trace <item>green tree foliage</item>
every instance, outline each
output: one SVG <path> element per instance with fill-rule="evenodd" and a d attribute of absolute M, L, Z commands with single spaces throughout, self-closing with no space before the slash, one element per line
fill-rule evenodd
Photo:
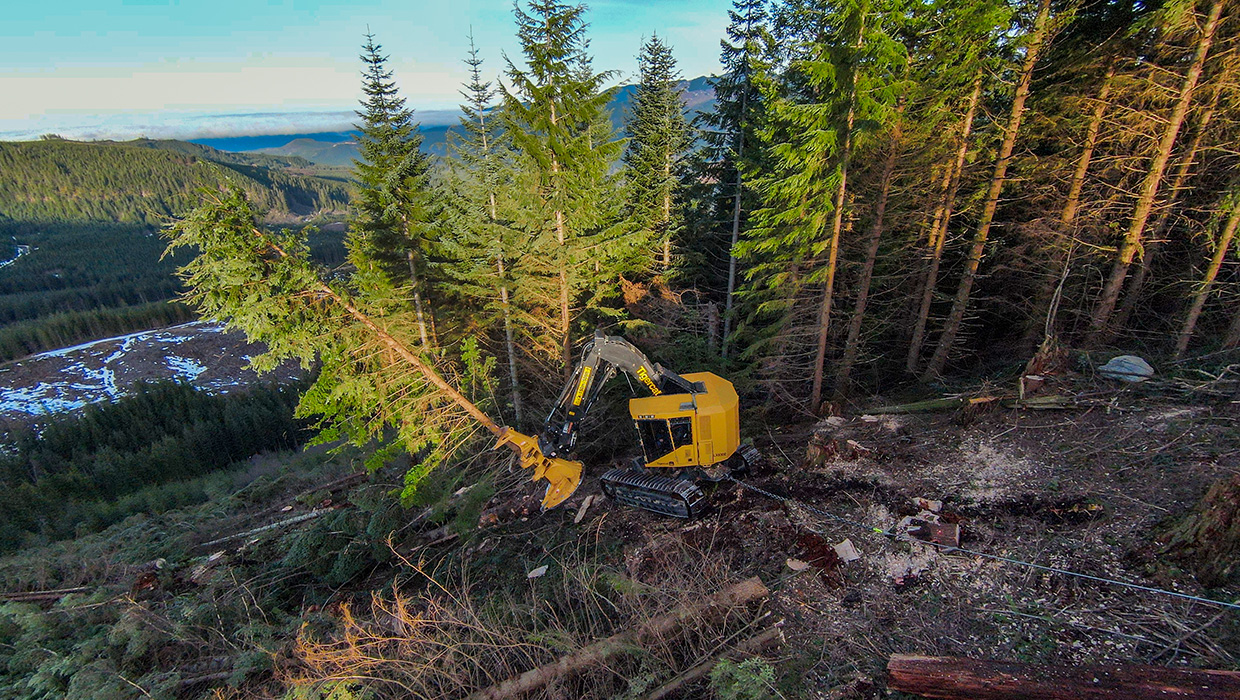
<path fill-rule="evenodd" d="M 807 367 L 794 359 L 781 371 L 813 379 L 812 404 L 819 399 L 843 222 L 847 202 L 849 166 L 856 150 L 872 145 L 874 133 L 884 133 L 895 116 L 896 97 L 902 92 L 907 51 L 897 38 L 903 8 L 862 1 L 792 3 L 783 8 L 795 33 L 787 50 L 791 60 L 778 82 L 768 81 L 763 87 L 769 107 L 768 123 L 761 133 L 763 147 L 769 152 L 771 166 L 755 182 L 763 207 L 753 214 L 751 227 L 736 252 L 747 263 L 747 295 L 753 314 L 747 328 L 753 332 L 749 352 L 760 352 L 771 358 L 816 358 Z M 816 339 L 817 352 L 805 349 L 805 340 Z M 817 307 L 804 308 L 807 294 Z"/>
<path fill-rule="evenodd" d="M 661 267 L 667 271 L 672 265 L 673 239 L 679 235 L 681 219 L 678 209 L 680 205 L 680 160 L 692 141 L 682 102 L 682 89 L 671 47 L 654 34 L 642 47 L 639 57 L 640 78 L 627 128 L 629 139 L 624 156 L 630 185 L 630 202 L 633 220 L 650 233 L 645 246 L 652 253 L 661 249 Z"/>
<path fill-rule="evenodd" d="M 503 87 L 503 127 L 512 140 L 516 162 L 512 227 L 525 239 L 523 254 L 515 263 L 516 299 L 526 312 L 528 335 L 533 350 L 560 363 L 566 373 L 571 371 L 574 322 L 584 308 L 605 316 L 613 315 L 605 303 L 609 286 L 644 253 L 621 218 L 623 198 L 611 168 L 622 152 L 605 108 L 614 91 L 603 87 L 610 73 L 594 71 L 589 55 L 583 8 L 549 0 L 535 0 L 527 12 L 518 6 L 514 9 L 525 65 L 521 67 L 509 60 L 507 72 L 511 88 Z"/>
<path fill-rule="evenodd" d="M 734 326 L 734 305 L 738 268 L 734 250 L 754 204 L 754 195 L 744 176 L 744 172 L 759 172 L 756 132 L 762 123 L 766 103 L 759 88 L 769 70 L 774 44 L 767 25 L 767 0 L 736 0 L 729 14 L 728 34 L 721 42 L 721 73 L 709 81 L 715 96 L 715 109 L 699 114 L 694 124 L 702 144 L 691 161 L 688 210 L 688 226 L 685 264 L 680 276 L 685 283 L 707 291 L 714 300 L 724 306 L 721 354 L 727 359 L 731 332 Z"/>
<path fill-rule="evenodd" d="M 430 164 L 428 156 L 421 152 L 422 137 L 393 80 L 380 46 L 374 43 L 374 34 L 368 34 L 361 58 L 365 67 L 363 73 L 364 110 L 357 112 L 362 121 L 358 138 L 361 160 L 356 163 L 355 171 L 359 182 L 355 206 L 356 213 L 347 243 L 350 250 L 350 260 L 369 283 L 387 286 L 410 286 L 417 319 L 420 342 L 424 347 L 430 345 L 428 309 L 423 307 L 427 298 L 427 252 L 434 243 L 434 218 L 431 211 Z"/>
<path fill-rule="evenodd" d="M 284 361 L 297 360 L 305 367 L 316 366 L 319 374 L 298 405 L 299 417 L 317 417 L 318 443 L 379 444 L 367 466 L 376 468 L 402 450 L 416 457 L 406 476 L 402 499 L 409 503 L 422 480 L 476 434 L 480 426 L 449 406 L 460 401 L 445 394 L 443 380 L 429 370 L 432 360 L 406 357 L 398 350 L 415 346 L 417 319 L 405 306 L 393 301 L 390 288 L 372 283 L 373 276 L 362 270 L 347 280 L 330 278 L 310 260 L 304 231 L 269 231 L 258 226 L 256 213 L 239 189 L 233 189 L 221 198 L 214 196 L 167 231 L 170 251 L 194 247 L 200 253 L 179 271 L 189 290 L 184 298 L 206 317 L 217 319 L 245 332 L 249 339 L 266 345 L 267 351 L 251 361 L 258 371 L 271 370 Z M 474 400 L 486 408 L 489 391 Z"/>
<path fill-rule="evenodd" d="M 159 225 L 193 207 L 201 187 L 218 187 L 227 180 L 239 183 L 262 211 L 280 215 L 302 215 L 343 209 L 348 199 L 344 185 L 295 173 L 288 165 L 278 169 L 263 165 L 282 161 L 241 158 L 201 146 L 169 146 L 180 142 L 154 142 L 150 141 L 86 143 L 55 139 L 20 143 L 0 143 L 0 221 L 56 223 L 75 222 L 129 222 Z"/>
<path fill-rule="evenodd" d="M 459 300 L 453 306 L 468 316 L 469 324 L 479 327 L 488 336 L 497 336 L 502 328 L 504 355 L 507 359 L 508 378 L 513 414 L 517 424 L 523 420 L 515 329 L 518 322 L 513 300 L 512 262 L 522 255 L 519 233 L 509 226 L 513 205 L 513 157 L 510 140 L 499 127 L 493 104 L 496 92 L 491 81 L 484 80 L 482 74 L 483 62 L 471 36 L 469 56 L 465 61 L 470 71 L 470 79 L 461 92 L 466 101 L 459 122 L 459 133 L 451 136 L 449 146 L 454 159 L 448 162 L 441 177 L 447 196 L 443 212 L 448 232 L 442 240 L 442 249 L 448 260 L 443 272 L 451 278 L 452 294 Z"/>

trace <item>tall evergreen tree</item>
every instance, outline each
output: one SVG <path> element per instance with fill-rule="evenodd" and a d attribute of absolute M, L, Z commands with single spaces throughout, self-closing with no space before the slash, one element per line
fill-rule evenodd
<path fill-rule="evenodd" d="M 611 170 L 624 147 L 615 137 L 605 108 L 614 91 L 602 87 L 609 74 L 594 71 L 589 57 L 584 8 L 550 0 L 534 0 L 527 11 L 514 7 L 525 66 L 509 61 L 507 73 L 512 88 L 502 86 L 504 128 L 512 139 L 517 163 L 513 227 L 527 237 L 523 253 L 517 261 L 521 303 L 533 312 L 528 317 L 542 325 L 532 341 L 553 356 L 558 354 L 566 377 L 572 369 L 573 319 L 583 305 L 596 308 L 603 277 L 618 271 L 605 257 L 618 261 L 634 254 L 629 241 L 619 241 L 622 200 Z"/>
<path fill-rule="evenodd" d="M 755 183 L 762 196 L 762 208 L 753 214 L 754 225 L 737 251 L 751 263 L 747 274 L 754 297 L 762 300 L 758 312 L 777 310 L 780 316 L 771 324 L 771 335 L 787 335 L 800 292 L 807 287 L 820 290 L 813 326 L 810 410 L 816 411 L 821 400 L 836 275 L 848 199 L 849 168 L 859 138 L 867 138 L 893 121 L 906 58 L 904 47 L 894 36 L 893 25 L 902 15 L 893 8 L 877 8 L 868 0 L 819 3 L 811 0 L 787 6 L 802 38 L 792 49 L 793 59 L 780 87 L 768 88 L 771 124 L 762 133 L 773 166 Z"/>
<path fill-rule="evenodd" d="M 522 402 L 518 375 L 510 272 L 512 261 L 519 253 L 512 240 L 514 232 L 501 222 L 500 199 L 506 189 L 512 189 L 509 157 L 510 141 L 498 127 L 493 102 L 497 93 L 491 81 L 484 80 L 482 74 L 483 61 L 471 34 L 469 54 L 465 61 L 471 77 L 460 92 L 465 99 L 459 121 L 459 134 L 450 134 L 450 150 L 457 159 L 449 181 L 454 189 L 449 202 L 459 214 L 449 246 L 455 262 L 454 283 L 462 293 L 473 298 L 486 311 L 474 322 L 487 327 L 496 315 L 502 325 L 513 411 L 517 423 L 522 422 Z"/>
<path fill-rule="evenodd" d="M 386 65 L 388 57 L 381 54 L 381 46 L 375 43 L 373 34 L 368 33 L 361 57 L 363 64 L 363 110 L 356 112 L 363 122 L 357 125 L 360 159 L 354 166 L 359 185 L 355 203 L 356 215 L 347 240 L 350 260 L 369 283 L 397 288 L 408 285 L 411 289 L 420 340 L 424 348 L 429 346 L 433 318 L 427 305 L 426 254 L 435 237 L 429 158 L 420 151 L 423 139 Z"/>
<path fill-rule="evenodd" d="M 735 322 L 735 295 L 738 279 L 738 263 L 735 251 L 748 214 L 755 200 L 752 190 L 746 185 L 743 172 L 757 165 L 756 131 L 760 125 L 764 102 L 759 87 L 767 71 L 772 42 L 767 27 L 767 0 L 735 0 L 728 17 L 727 37 L 721 40 L 721 73 L 710 81 L 716 100 L 715 109 L 700 115 L 696 122 L 704 147 L 695 155 L 701 167 L 697 179 L 705 185 L 698 198 L 706 201 L 698 223 L 700 267 L 707 287 L 721 290 L 725 306 L 721 347 L 722 358 L 728 358 L 730 338 Z M 716 274 L 716 260 L 726 261 L 726 266 Z M 722 246 L 724 255 L 714 254 Z M 716 242 L 722 232 L 722 245 Z"/>
<path fill-rule="evenodd" d="M 671 48 L 655 34 L 643 45 L 639 58 L 640 78 L 627 128 L 630 137 L 624 158 L 628 168 L 633 216 L 651 235 L 651 243 L 662 248 L 661 266 L 666 271 L 671 267 L 673 238 L 679 227 L 679 215 L 674 211 L 679 197 L 679 160 L 691 144 L 689 126 L 684 114 L 679 76 Z"/>

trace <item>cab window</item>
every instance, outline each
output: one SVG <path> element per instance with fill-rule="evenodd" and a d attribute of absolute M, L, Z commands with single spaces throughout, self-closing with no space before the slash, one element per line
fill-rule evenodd
<path fill-rule="evenodd" d="M 653 462 L 673 451 L 673 444 L 669 430 L 667 421 L 661 420 L 637 420 L 637 427 L 647 462 Z"/>
<path fill-rule="evenodd" d="M 671 437 L 675 448 L 693 444 L 692 429 L 692 417 L 670 418 L 669 423 Z"/>

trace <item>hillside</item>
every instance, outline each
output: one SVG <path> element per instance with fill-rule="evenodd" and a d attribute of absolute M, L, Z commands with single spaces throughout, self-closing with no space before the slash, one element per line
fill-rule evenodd
<path fill-rule="evenodd" d="M 236 154 L 240 156 L 249 155 L 256 157 L 266 155 L 295 160 L 303 160 L 321 166 L 342 167 L 351 168 L 360 155 L 355 141 L 338 141 L 338 134 L 311 134 L 292 139 L 283 145 L 275 147 L 266 147 Z M 681 81 L 685 110 L 690 116 L 714 109 L 715 97 L 707 76 L 701 76 L 688 81 Z M 446 155 L 449 136 L 457 133 L 457 125 L 426 124 L 421 126 L 419 130 L 423 137 L 423 150 L 436 155 Z M 618 134 L 622 132 L 636 92 L 636 85 L 619 86 L 608 107 L 612 123 Z M 332 138 L 327 140 L 315 136 Z"/>
<path fill-rule="evenodd" d="M 6 174 L 0 181 L 0 222 L 110 222 L 160 224 L 171 216 L 184 213 L 198 201 L 201 188 L 217 188 L 227 181 L 238 183 L 264 212 L 277 217 L 345 209 L 349 198 L 344 183 L 307 176 L 304 171 L 310 164 L 304 160 L 245 154 L 231 154 L 194 143 L 146 140 L 88 143 L 51 139 L 37 142 L 0 143 L 0 170 Z"/>

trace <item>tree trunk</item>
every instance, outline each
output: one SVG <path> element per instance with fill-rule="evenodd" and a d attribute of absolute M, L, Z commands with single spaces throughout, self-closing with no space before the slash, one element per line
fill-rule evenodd
<path fill-rule="evenodd" d="M 923 376 L 928 379 L 941 373 L 954 346 L 966 313 L 973 285 L 1005 181 L 1007 170 L 1010 164 L 1031 84 L 1032 77 L 1038 56 L 1049 32 L 1050 0 L 1041 0 L 1024 61 L 1021 78 L 1016 91 L 1005 136 L 1000 149 L 994 173 L 960 283 L 938 344 Z"/>
<path fill-rule="evenodd" d="M 748 83 L 748 55 L 744 64 L 745 78 L 742 92 L 740 117 L 737 127 L 736 178 L 729 255 L 728 277 L 721 348 L 721 358 L 727 360 L 728 353 L 736 283 L 737 261 L 735 251 L 739 238 L 743 186 L 740 166 L 744 150 L 744 121 L 747 109 Z"/>
<path fill-rule="evenodd" d="M 506 283 L 504 257 L 500 252 L 497 256 L 497 264 L 500 281 L 500 292 L 505 338 L 505 344 L 512 396 L 515 422 L 519 426 L 522 422 L 522 409 L 517 370 L 514 337 L 511 319 L 511 314 L 508 287 Z M 492 194 L 492 206 L 495 201 Z"/>
<path fill-rule="evenodd" d="M 664 232 L 662 265 L 665 272 L 671 267 L 671 204 L 670 179 L 671 159 L 670 155 L 664 165 L 664 187 L 668 189 L 663 193 L 662 214 L 662 223 Z"/>
<path fill-rule="evenodd" d="M 1180 129 L 1190 106 L 1221 15 L 1223 0 L 1213 0 L 1193 60 L 1185 76 L 1177 103 L 1171 115 L 1154 159 L 1144 180 L 1130 226 L 1118 248 L 1111 272 L 1104 286 L 1091 319 L 1090 333 L 1085 346 L 1095 346 L 1102 341 L 1132 261 L 1142 248 L 1145 227 L 1153 207 L 1165 169 Z"/>
<path fill-rule="evenodd" d="M 418 327 L 421 345 L 425 348 L 430 347 L 427 329 L 415 261 L 415 253 L 410 249 L 407 253 L 407 258 L 410 271 Z"/>
<path fill-rule="evenodd" d="M 1240 347 L 1240 305 L 1237 305 L 1236 314 L 1231 324 L 1223 343 L 1223 348 L 1230 349 Z"/>
<path fill-rule="evenodd" d="M 653 619 L 636 629 L 622 632 L 597 642 L 543 666 L 536 668 L 470 695 L 466 700 L 500 700 L 524 694 L 542 687 L 562 675 L 602 663 L 619 654 L 641 647 L 646 641 L 662 638 L 703 614 L 725 611 L 767 596 L 769 592 L 759 579 L 751 578 L 734 585 L 708 598 L 690 602 L 665 615 Z"/>
<path fill-rule="evenodd" d="M 1240 221 L 1240 205 L 1236 205 L 1227 220 L 1211 261 L 1198 288 L 1193 294 L 1193 300 L 1178 337 L 1173 359 L 1178 360 L 1186 351 L 1193 334 L 1196 323 L 1203 309 L 1211 288 L 1224 261 L 1230 245 Z"/>
<path fill-rule="evenodd" d="M 1109 326 L 1114 329 L 1126 328 L 1130 318 L 1136 307 L 1162 244 L 1175 204 L 1200 150 L 1204 136 L 1215 112 L 1222 90 L 1216 87 L 1210 101 L 1203 110 L 1193 138 L 1180 161 L 1170 186 L 1166 203 L 1151 229 L 1152 233 L 1136 271 L 1130 279 L 1122 300 Z M 1220 83 L 1225 80 L 1226 74 L 1217 78 Z"/>
<path fill-rule="evenodd" d="M 972 126 L 981 94 L 983 71 L 979 69 L 962 123 L 956 158 L 946 172 L 943 199 L 936 211 L 928 243 L 931 254 L 930 266 L 923 283 L 920 305 L 906 360 L 906 370 L 910 373 L 916 373 L 942 258 L 942 254 L 967 153 Z"/>
<path fill-rule="evenodd" d="M 897 121 L 892 134 L 880 181 L 880 189 L 871 226 L 865 259 L 857 286 L 858 291 L 845 345 L 844 353 L 836 373 L 833 401 L 841 402 L 846 394 L 852 368 L 856 361 L 859 351 L 859 338 L 865 315 L 872 278 L 882 234 L 885 213 L 895 164 L 900 151 L 901 131 Z M 902 104 L 896 116 L 899 120 L 904 108 Z"/>
<path fill-rule="evenodd" d="M 566 240 L 566 233 L 563 210 L 559 209 L 558 204 L 554 212 L 554 225 L 560 252 L 559 271 L 559 284 L 560 328 L 563 371 L 566 382 L 572 376 L 572 355 L 570 300 L 568 273 L 569 260 L 565 250 Z M 559 191 L 560 184 L 559 179 L 560 165 L 557 157 L 553 155 L 551 161 L 551 168 L 555 193 Z M 551 122 L 554 126 L 557 121 L 554 102 L 551 103 Z"/>
<path fill-rule="evenodd" d="M 1240 672 L 1130 665 L 1070 667 L 981 660 L 964 658 L 892 655 L 888 667 L 888 689 L 946 700 L 1147 700 L 1172 698 L 1200 700 L 1235 699 L 1240 693 Z"/>
<path fill-rule="evenodd" d="M 844 208 L 847 192 L 848 169 L 851 152 L 856 103 L 857 70 L 855 65 L 852 70 L 849 99 L 849 106 L 845 122 L 845 128 L 840 161 L 840 179 L 834 203 L 832 230 L 829 242 L 823 294 L 819 315 L 816 353 L 812 376 L 812 387 L 809 409 L 812 413 L 817 413 L 820 407 L 830 326 L 830 319 L 840 240 L 844 218 Z M 858 53 L 862 47 L 866 18 L 863 14 L 855 48 Z"/>
<path fill-rule="evenodd" d="M 1113 56 L 1108 65 L 1087 130 L 1085 141 L 1074 172 L 1070 187 L 1060 218 L 1060 234 L 1071 239 L 1075 237 L 1073 225 L 1079 207 L 1080 197 L 1097 142 L 1117 67 L 1117 60 Z M 1032 346 L 1039 329 L 1048 337 L 1053 329 L 1053 320 L 1048 318 L 1059 282 L 1064 276 L 1047 274 L 1035 297 L 1034 310 L 1022 346 Z M 1066 263 L 1066 253 L 1061 249 L 1055 249 L 1050 256 L 1050 270 L 1061 270 Z"/>

